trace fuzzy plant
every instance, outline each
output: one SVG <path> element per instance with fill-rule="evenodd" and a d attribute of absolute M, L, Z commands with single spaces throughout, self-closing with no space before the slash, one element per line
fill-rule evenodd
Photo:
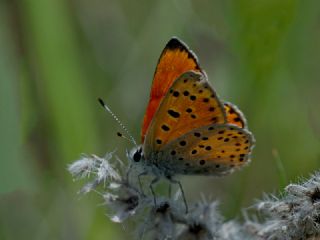
<path fill-rule="evenodd" d="M 117 157 L 115 153 L 111 152 L 102 157 L 94 155 L 85 155 L 67 167 L 75 180 L 85 179 L 86 183 L 78 193 L 86 194 L 92 191 L 98 192 L 102 197 L 111 221 L 119 224 L 134 218 L 136 225 L 136 239 L 204 240 L 219 239 L 225 240 L 256 239 L 266 240 L 307 239 L 320 239 L 320 173 L 313 174 L 309 179 L 303 180 L 298 184 L 289 184 L 280 198 L 269 194 L 252 206 L 243 211 L 243 221 L 234 220 L 226 221 L 218 210 L 218 202 L 202 200 L 190 206 L 187 213 L 181 197 L 180 191 L 169 197 L 155 196 L 149 193 L 148 189 L 144 190 L 135 174 L 136 170 L 131 168 L 130 162 L 126 165 Z"/>

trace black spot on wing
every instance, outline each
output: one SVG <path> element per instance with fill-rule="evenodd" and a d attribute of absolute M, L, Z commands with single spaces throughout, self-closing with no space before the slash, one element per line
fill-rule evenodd
<path fill-rule="evenodd" d="M 181 94 L 177 91 L 174 91 L 173 94 L 174 97 L 177 97 Z"/>
<path fill-rule="evenodd" d="M 205 164 L 205 160 L 200 160 L 199 163 L 200 165 L 204 165 Z"/>
<path fill-rule="evenodd" d="M 202 135 L 198 132 L 195 132 L 194 135 L 196 137 L 200 137 Z"/>
<path fill-rule="evenodd" d="M 169 109 L 168 112 L 169 115 L 174 118 L 179 118 L 180 117 L 180 113 L 175 111 L 171 109 Z"/>
<path fill-rule="evenodd" d="M 188 96 L 190 94 L 189 91 L 185 90 L 183 93 L 184 96 Z"/>
<path fill-rule="evenodd" d="M 171 129 L 166 125 L 164 124 L 160 127 L 165 131 L 169 131 Z"/>

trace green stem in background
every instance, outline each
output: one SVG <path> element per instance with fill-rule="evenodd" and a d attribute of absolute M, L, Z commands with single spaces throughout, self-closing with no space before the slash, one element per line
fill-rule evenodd
<path fill-rule="evenodd" d="M 28 170 L 23 162 L 25 155 L 21 140 L 21 128 L 19 111 L 18 106 L 19 95 L 18 82 L 18 62 L 17 55 L 15 50 L 13 33 L 10 28 L 8 10 L 4 3 L 0 10 L 0 94 L 0 131 L 1 135 L 0 140 L 1 165 L 0 170 L 0 194 L 13 191 L 29 184 L 29 180 L 26 176 Z"/>
<path fill-rule="evenodd" d="M 69 185 L 72 181 L 65 170 L 66 166 L 82 152 L 95 152 L 99 148 L 98 129 L 97 119 L 93 115 L 99 109 L 97 104 L 96 97 L 91 95 L 95 79 L 91 75 L 90 79 L 86 79 L 85 53 L 81 49 L 81 36 L 77 36 L 73 22 L 70 2 L 65 0 L 24 0 L 18 4 L 22 17 L 22 26 L 28 62 L 30 63 L 30 75 L 24 85 L 29 86 L 29 90 L 35 101 L 33 107 L 38 115 L 33 133 L 37 138 L 37 147 L 35 148 L 39 163 L 46 161 L 45 169 L 39 172 L 39 183 L 43 186 L 41 190 L 41 202 L 48 201 L 45 205 L 46 210 L 41 212 L 43 219 L 50 219 L 50 226 L 46 225 L 41 229 L 50 229 L 41 239 L 47 238 L 51 234 L 62 237 L 64 233 L 65 226 L 72 227 L 74 223 L 77 229 L 71 230 L 72 234 L 65 238 L 76 238 L 81 235 L 82 227 L 77 225 L 82 221 L 76 216 L 86 210 L 72 208 L 68 203 L 71 199 L 66 200 L 65 193 L 60 189 Z M 107 239 L 116 234 L 109 224 L 101 224 L 98 231 L 91 223 L 86 228 L 85 233 L 89 239 L 97 239 L 97 234 L 102 235 Z M 86 216 L 88 224 L 94 217 L 92 212 Z M 54 210 L 53 206 L 61 206 Z M 50 211 L 52 215 L 46 215 Z"/>
<path fill-rule="evenodd" d="M 22 5 L 23 13 L 24 34 L 27 41 L 28 56 L 34 64 L 32 80 L 36 81 L 37 89 L 33 91 L 41 102 L 36 108 L 40 107 L 47 126 L 50 126 L 49 136 L 52 141 L 47 143 L 50 154 L 54 157 L 50 166 L 57 166 L 56 171 L 61 172 L 61 167 L 76 157 L 79 152 L 96 150 L 99 142 L 97 138 L 98 131 L 96 121 L 93 116 L 94 103 L 96 103 L 96 98 L 90 96 L 90 90 L 86 84 L 84 67 L 81 61 L 81 50 L 70 17 L 71 15 L 67 6 L 67 1 L 62 0 L 50 1 L 24 0 Z"/>
<path fill-rule="evenodd" d="M 272 155 L 274 156 L 275 161 L 278 172 L 279 180 L 279 189 L 283 189 L 286 185 L 288 181 L 286 172 L 284 167 L 283 162 L 280 157 L 279 153 L 277 149 L 273 149 L 272 151 Z"/>

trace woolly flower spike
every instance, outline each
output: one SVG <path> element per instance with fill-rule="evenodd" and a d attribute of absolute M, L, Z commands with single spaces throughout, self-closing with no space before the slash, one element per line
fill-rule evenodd
<path fill-rule="evenodd" d="M 80 193 L 84 194 L 89 192 L 101 185 L 104 193 L 101 193 L 108 208 L 112 210 L 113 214 L 110 215 L 110 219 L 115 222 L 122 222 L 130 216 L 135 215 L 138 208 L 148 201 L 151 202 L 151 200 L 147 198 L 143 199 L 141 193 L 133 185 L 129 185 L 127 181 L 122 179 L 118 171 L 110 162 L 113 156 L 113 153 L 107 153 L 103 158 L 93 155 L 89 156 L 83 155 L 80 159 L 69 166 L 68 169 L 76 180 L 88 178 L 89 180 L 80 191 Z M 115 160 L 119 162 L 119 158 Z"/>
<path fill-rule="evenodd" d="M 94 155 L 88 156 L 84 155 L 76 162 L 67 167 L 75 180 L 88 179 L 80 193 L 87 193 L 99 187 L 99 191 L 110 213 L 109 217 L 113 222 L 121 223 L 133 217 L 138 224 L 136 230 L 138 239 L 203 240 L 219 239 L 224 240 L 256 240 L 317 239 L 320 235 L 320 173 L 316 173 L 308 180 L 300 184 L 290 184 L 285 189 L 285 193 L 280 197 L 270 196 L 259 202 L 251 208 L 259 212 L 259 217 L 251 216 L 251 220 L 246 214 L 243 223 L 233 220 L 226 222 L 217 210 L 217 201 L 197 203 L 189 206 L 190 212 L 185 214 L 185 206 L 178 193 L 174 199 L 170 198 L 154 196 L 149 192 L 144 194 L 138 186 L 137 177 L 141 173 L 136 170 L 130 178 L 132 182 L 127 179 L 131 168 L 119 163 L 118 159 L 112 164 L 113 153 L 108 153 L 102 158 Z M 119 172 L 128 172 L 124 177 Z"/>
<path fill-rule="evenodd" d="M 84 155 L 83 154 L 82 158 L 76 161 L 68 166 L 68 170 L 72 175 L 76 180 L 87 177 L 90 177 L 90 174 L 94 171 L 95 167 L 95 161 L 91 158 Z"/>
<path fill-rule="evenodd" d="M 217 239 L 218 233 L 222 223 L 222 217 L 216 210 L 217 203 L 215 202 L 207 204 L 196 204 L 187 215 L 181 201 L 175 201 L 168 199 L 162 199 L 158 205 L 152 208 L 144 224 L 140 228 L 138 232 L 138 238 L 141 239 L 145 238 L 148 239 L 195 239 L 204 240 Z"/>
<path fill-rule="evenodd" d="M 281 200 L 274 197 L 272 199 L 268 199 L 257 204 L 257 209 L 265 215 L 266 221 L 260 224 L 251 222 L 246 223 L 251 226 L 254 230 L 257 236 L 261 237 L 264 239 L 304 239 L 311 237 L 319 236 L 320 232 L 320 174 L 316 173 L 311 179 L 299 185 L 297 184 L 290 184 L 285 189 L 286 195 Z"/>
<path fill-rule="evenodd" d="M 233 220 L 232 220 L 222 224 L 220 229 L 219 232 L 219 236 L 221 237 L 216 239 L 229 240 L 245 240 L 256 239 L 258 238 L 252 237 L 249 233 L 248 235 L 247 229 L 243 228 L 243 226 L 239 223 Z"/>
<path fill-rule="evenodd" d="M 121 179 L 120 175 L 110 163 L 113 153 L 107 153 L 103 159 L 95 155 L 88 156 L 84 155 L 80 159 L 68 166 L 69 171 L 76 180 L 93 177 L 93 179 L 82 188 L 80 192 L 85 193 L 89 192 L 93 189 L 97 187 L 101 183 L 105 184 L 107 180 L 111 180 L 120 181 Z"/>
<path fill-rule="evenodd" d="M 139 205 L 139 194 L 135 191 L 134 190 L 122 185 L 119 185 L 119 190 L 122 192 L 118 194 L 120 195 L 115 195 L 111 193 L 104 193 L 103 196 L 105 203 L 114 213 L 110 218 L 113 222 L 117 222 L 120 223 L 122 222 L 130 216 L 134 215 Z"/>
<path fill-rule="evenodd" d="M 217 211 L 217 202 L 210 203 L 199 203 L 195 205 L 192 209 L 190 213 L 187 217 L 186 223 L 181 232 L 176 239 L 196 239 L 203 240 L 218 239 L 218 232 L 222 224 L 223 219 Z"/>
<path fill-rule="evenodd" d="M 139 239 L 174 239 L 173 237 L 175 230 L 175 225 L 173 221 L 173 215 L 176 210 L 174 202 L 161 201 L 156 207 L 152 206 L 148 216 L 146 217 L 144 222 L 139 228 L 137 234 Z"/>

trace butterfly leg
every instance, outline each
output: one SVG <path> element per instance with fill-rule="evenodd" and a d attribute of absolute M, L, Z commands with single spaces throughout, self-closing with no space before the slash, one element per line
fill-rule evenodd
<path fill-rule="evenodd" d="M 130 174 L 132 170 L 133 166 L 132 161 L 131 163 L 130 161 L 129 166 L 126 171 L 126 179 L 129 184 L 129 180 Z M 130 158 L 130 154 L 128 150 L 126 150 L 126 155 L 129 160 Z"/>
<path fill-rule="evenodd" d="M 155 184 L 159 181 L 159 177 L 155 177 L 151 182 L 149 186 L 151 193 L 152 193 L 155 207 L 156 207 L 156 196 L 153 186 Z"/>
<path fill-rule="evenodd" d="M 130 164 L 126 172 L 126 178 L 127 182 L 129 182 L 129 178 L 132 168 L 132 166 L 134 165 Z"/>
<path fill-rule="evenodd" d="M 170 182 L 170 183 L 177 184 L 178 184 L 179 187 L 181 191 L 182 197 L 184 202 L 185 208 L 186 213 L 188 213 L 188 207 L 184 192 L 184 190 L 183 190 L 181 182 L 177 180 L 170 178 L 168 178 Z"/>
<path fill-rule="evenodd" d="M 142 172 L 137 176 L 138 178 L 138 180 L 140 191 L 144 196 L 143 186 L 142 185 L 141 177 L 146 175 L 149 173 L 146 171 Z"/>

